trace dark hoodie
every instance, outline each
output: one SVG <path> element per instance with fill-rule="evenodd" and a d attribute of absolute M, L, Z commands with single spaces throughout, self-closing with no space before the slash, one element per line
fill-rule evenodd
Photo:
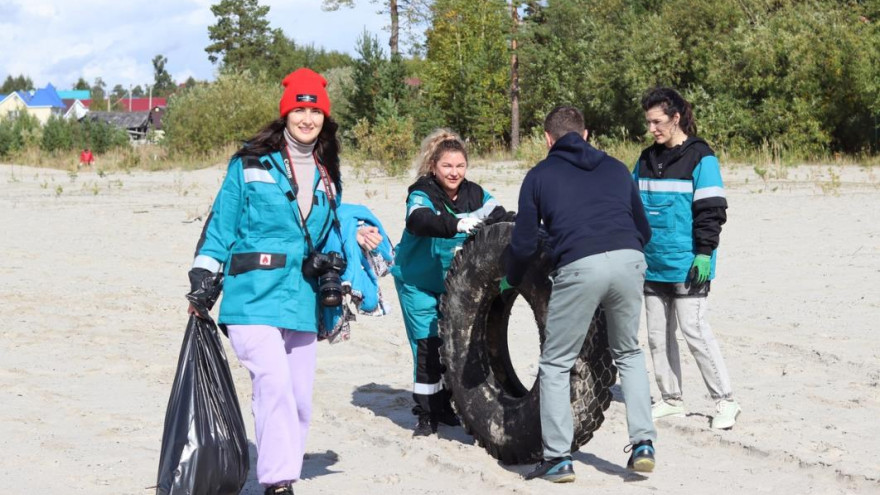
<path fill-rule="evenodd" d="M 540 225 L 547 231 L 556 269 L 584 257 L 604 252 L 625 249 L 642 250 L 652 235 L 637 188 L 627 168 L 620 161 L 593 147 L 574 131 L 556 141 L 545 159 L 527 173 L 520 190 L 519 208 L 507 258 L 508 281 L 514 286 L 520 282 L 528 266 L 528 261 L 537 253 Z"/>

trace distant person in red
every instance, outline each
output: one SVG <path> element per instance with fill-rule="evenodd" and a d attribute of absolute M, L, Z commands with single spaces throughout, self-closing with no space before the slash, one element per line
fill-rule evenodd
<path fill-rule="evenodd" d="M 90 166 L 93 164 L 94 158 L 92 153 L 90 149 L 86 148 L 81 152 L 80 157 L 80 165 L 86 165 Z"/>

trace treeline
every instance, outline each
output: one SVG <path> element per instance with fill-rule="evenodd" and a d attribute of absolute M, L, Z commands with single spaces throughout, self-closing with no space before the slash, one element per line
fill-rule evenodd
<path fill-rule="evenodd" d="M 700 135 L 730 155 L 747 155 L 755 149 L 771 149 L 774 153 L 805 159 L 826 157 L 834 153 L 875 154 L 880 150 L 880 36 L 880 0 L 849 1 L 757 0 L 554 0 L 510 3 L 504 0 L 436 0 L 428 3 L 423 45 L 415 47 L 416 55 L 389 55 L 373 34 L 362 34 L 353 60 L 316 56 L 313 60 L 282 58 L 284 51 L 272 52 L 271 46 L 294 46 L 278 31 L 266 31 L 270 56 L 239 58 L 231 47 L 215 53 L 228 72 L 198 95 L 171 99 L 167 119 L 169 144 L 179 151 L 200 153 L 229 141 L 243 139 L 272 117 L 282 75 L 300 65 L 309 65 L 324 73 L 330 81 L 334 117 L 341 122 L 345 140 L 357 149 L 396 168 L 408 159 L 420 138 L 437 125 L 449 126 L 468 138 L 476 150 L 507 148 L 515 138 L 510 122 L 518 120 L 518 135 L 533 136 L 549 108 L 564 102 L 583 108 L 592 134 L 601 142 L 645 141 L 645 126 L 639 98 L 652 85 L 668 85 L 679 89 L 694 104 Z M 196 132 L 192 123 L 182 123 L 200 112 L 199 107 L 212 91 L 218 93 L 216 106 L 230 97 L 241 103 L 228 111 L 228 119 L 253 119 L 219 125 L 215 119 Z M 269 93 L 265 98 L 244 95 L 249 88 Z M 246 104 L 267 105 L 263 111 L 245 111 Z M 213 133 L 214 137 L 192 136 L 192 132 Z M 247 68 L 250 75 L 235 74 L 237 68 Z M 510 84 L 513 76 L 518 76 L 519 90 Z M 515 101 L 520 113 L 511 112 Z"/>
<path fill-rule="evenodd" d="M 397 173 L 411 159 L 421 138 L 437 126 L 448 126 L 464 135 L 475 152 L 507 149 L 519 142 L 537 143 L 544 114 L 557 104 L 571 104 L 583 108 L 592 137 L 603 147 L 644 145 L 647 140 L 639 97 L 654 84 L 677 87 L 694 105 L 700 135 L 729 157 L 750 157 L 761 149 L 788 160 L 823 159 L 837 154 L 876 155 L 880 152 L 880 33 L 880 0 L 534 0 L 529 2 L 450 0 L 378 1 L 392 17 L 389 25 L 425 34 L 403 54 L 394 50 L 397 33 L 392 30 L 390 53 L 376 35 L 364 32 L 358 40 L 354 57 L 296 43 L 266 21 L 267 9 L 256 0 L 222 0 L 211 8 L 218 20 L 209 30 L 211 41 L 205 52 L 220 66 L 216 82 L 189 85 L 170 96 L 164 121 L 165 143 L 172 155 L 201 156 L 243 141 L 276 116 L 281 78 L 296 67 L 307 66 L 323 73 L 329 82 L 333 116 L 340 124 L 346 149 L 380 162 L 389 173 Z M 153 66 L 161 75 L 166 59 L 158 55 Z M 324 0 L 325 4 L 351 5 L 355 0 Z"/>
<path fill-rule="evenodd" d="M 568 100 L 583 107 L 596 132 L 621 139 L 644 134 L 643 115 L 636 103 L 646 87 L 658 84 L 676 86 L 694 103 L 700 133 L 718 147 L 737 153 L 764 146 L 805 157 L 838 152 L 853 153 L 878 152 L 880 113 L 880 1 L 723 0 L 602 0 L 589 2 L 555 1 L 535 10 L 525 23 L 522 59 L 522 91 L 526 125 L 534 125 L 546 109 L 545 97 L 553 102 Z"/>
<path fill-rule="evenodd" d="M 24 111 L 13 117 L 0 119 L 0 158 L 7 158 L 26 151 L 37 149 L 43 152 L 56 154 L 89 148 L 95 153 L 104 153 L 113 149 L 128 146 L 129 142 L 127 131 L 105 123 L 88 119 L 79 122 L 55 116 L 50 117 L 43 126 L 37 119 Z"/>

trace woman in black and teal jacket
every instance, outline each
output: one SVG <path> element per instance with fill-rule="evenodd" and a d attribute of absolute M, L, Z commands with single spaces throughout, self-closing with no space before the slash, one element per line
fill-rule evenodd
<path fill-rule="evenodd" d="M 716 414 L 710 423 L 713 428 L 731 428 L 742 410 L 734 399 L 728 372 L 717 341 L 707 321 L 707 300 L 712 280 L 715 276 L 716 253 L 722 226 L 726 221 L 727 202 L 717 157 L 705 141 L 696 136 L 696 125 L 690 104 L 675 90 L 668 88 L 653 88 L 641 99 L 646 121 L 655 143 L 643 151 L 633 172 L 652 231 L 651 239 L 644 249 L 647 264 L 645 298 L 648 339 L 661 400 L 655 403 L 652 413 L 655 419 L 667 416 L 682 415 L 685 411 L 682 401 L 681 370 L 676 330 L 680 328 L 716 405 Z"/>
<path fill-rule="evenodd" d="M 258 132 L 232 158 L 199 241 L 190 275 L 193 298 L 211 291 L 205 289 L 221 270 L 224 275 L 219 321 L 241 363 L 249 370 L 252 380 L 257 453 L 257 477 L 269 495 L 293 494 L 291 484 L 299 479 L 312 409 L 312 389 L 315 375 L 316 343 L 322 312 L 317 279 L 303 274 L 304 262 L 324 250 L 333 235 L 347 228 L 333 224 L 339 219 L 335 212 L 341 193 L 336 123 L 331 118 L 325 78 L 304 67 L 290 74 L 282 81 L 285 88 L 279 105 L 280 117 Z M 356 242 L 367 251 L 375 249 L 383 240 L 374 226 L 358 230 Z M 190 305 L 191 314 L 205 304 L 197 299 L 197 306 Z"/>
<path fill-rule="evenodd" d="M 442 369 L 439 358 L 438 317 L 438 299 L 445 292 L 444 279 L 456 250 L 476 227 L 488 218 L 502 219 L 507 213 L 490 194 L 477 184 L 465 179 L 468 165 L 466 148 L 461 138 L 451 131 L 440 129 L 431 134 L 423 141 L 417 165 L 417 181 L 409 187 L 406 205 L 406 225 L 400 242 L 395 249 L 395 262 L 391 270 L 401 304 L 407 335 L 413 351 L 413 396 L 416 404 L 412 411 L 419 418 L 413 435 L 422 436 L 435 432 L 439 423 L 458 425 L 458 421 L 449 404 L 449 393 L 443 388 Z"/>

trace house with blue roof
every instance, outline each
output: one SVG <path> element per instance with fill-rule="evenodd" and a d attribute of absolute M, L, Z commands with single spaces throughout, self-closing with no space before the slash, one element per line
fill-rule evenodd
<path fill-rule="evenodd" d="M 33 92 L 23 91 L 16 91 L 11 93 L 0 99 L 0 119 L 17 116 L 22 112 L 26 112 L 37 118 L 41 124 L 45 124 L 52 115 L 62 116 L 65 111 L 66 107 L 52 84 L 47 84 L 47 86 Z"/>
<path fill-rule="evenodd" d="M 15 91 L 4 96 L 0 101 L 0 119 L 17 117 L 21 112 L 27 112 L 27 103 L 30 99 L 30 94 L 25 91 Z"/>

